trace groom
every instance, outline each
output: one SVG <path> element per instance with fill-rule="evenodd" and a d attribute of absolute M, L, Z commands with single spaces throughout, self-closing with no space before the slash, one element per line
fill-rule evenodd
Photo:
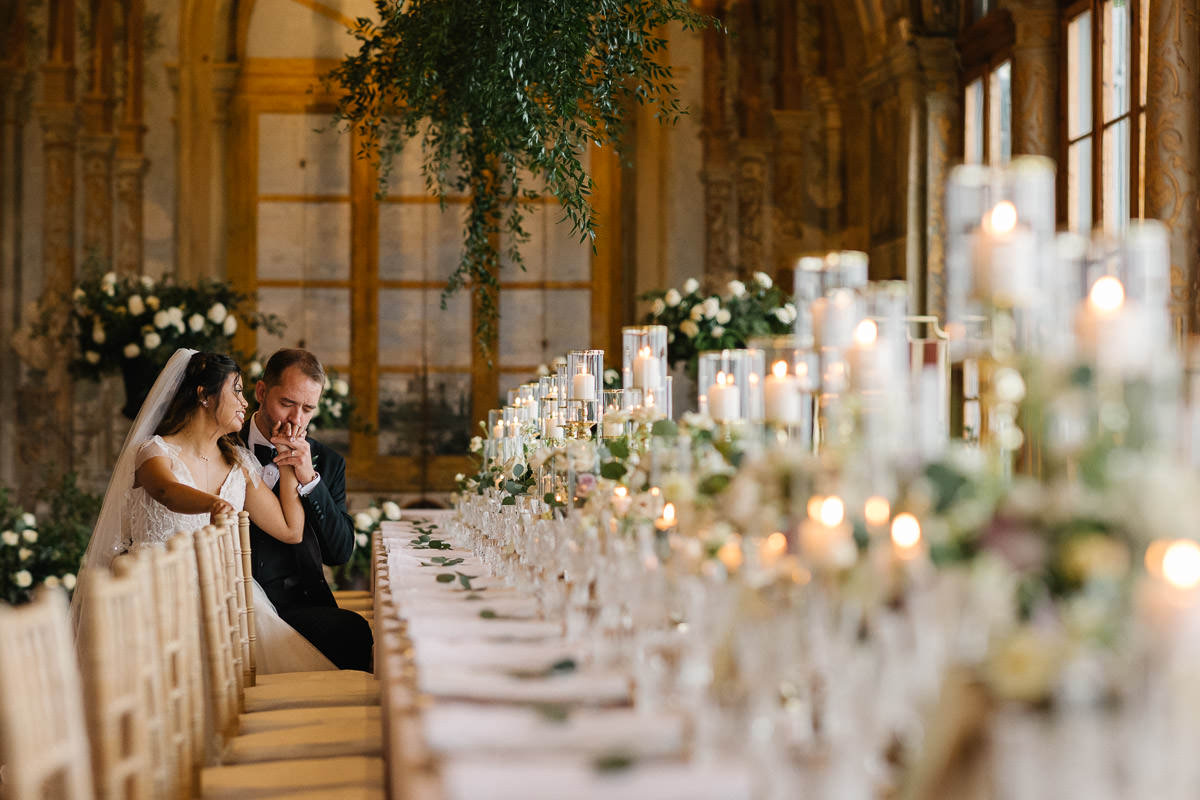
<path fill-rule="evenodd" d="M 286 544 L 263 532 L 258 526 L 251 525 L 252 573 L 283 619 L 341 669 L 371 670 L 373 640 L 369 625 L 361 615 L 338 607 L 324 577 L 321 564 L 340 565 L 350 559 L 355 543 L 353 524 L 345 505 L 345 461 L 336 451 L 306 437 L 307 426 L 318 407 L 326 376 L 318 358 L 304 349 L 281 349 L 271 356 L 255 389 L 258 408 L 241 432 L 242 439 L 264 467 L 263 480 L 278 493 L 279 465 L 293 465 L 305 513 L 304 537 L 299 544 Z"/>

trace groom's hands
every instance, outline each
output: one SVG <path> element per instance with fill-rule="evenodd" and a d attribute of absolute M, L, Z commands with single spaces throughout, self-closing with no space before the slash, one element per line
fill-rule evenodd
<path fill-rule="evenodd" d="M 298 483 L 302 486 L 311 482 L 317 476 L 311 460 L 311 448 L 306 438 L 306 430 L 297 428 L 289 423 L 282 423 L 274 430 L 270 441 L 278 451 L 273 463 L 280 467 L 289 466 L 293 467 Z"/>

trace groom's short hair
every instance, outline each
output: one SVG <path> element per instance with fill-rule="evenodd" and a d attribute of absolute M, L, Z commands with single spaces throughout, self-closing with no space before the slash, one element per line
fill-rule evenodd
<path fill-rule="evenodd" d="M 283 373 L 289 368 L 295 367 L 301 370 L 305 375 L 324 387 L 325 379 L 325 372 L 319 360 L 309 351 L 302 349 L 280 349 L 271 356 L 266 365 L 261 379 L 269 389 L 281 382 Z"/>

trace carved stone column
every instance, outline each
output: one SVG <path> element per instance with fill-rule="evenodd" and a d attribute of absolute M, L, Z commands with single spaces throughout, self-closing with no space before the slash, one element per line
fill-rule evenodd
<path fill-rule="evenodd" d="M 85 257 L 96 256 L 108 267 L 112 263 L 113 183 L 113 155 L 116 143 L 113 133 L 113 11 L 112 0 L 94 0 L 92 4 L 90 87 L 83 101 L 84 134 L 80 140 L 82 154 L 84 210 L 83 243 Z"/>
<path fill-rule="evenodd" d="M 937 315 L 944 320 L 946 305 L 945 255 L 946 219 L 945 197 L 947 180 L 951 166 L 961 158 L 961 113 L 956 56 L 953 42 L 947 38 L 929 38 L 921 41 L 919 46 L 925 81 L 924 109 L 925 115 L 925 223 L 926 235 L 924 313 Z"/>
<path fill-rule="evenodd" d="M 1041 155 L 1056 158 L 1058 154 L 1058 60 L 1059 10 L 1057 0 L 1011 0 L 1005 5 L 1011 12 L 1015 28 L 1015 39 L 1012 52 L 1012 153 Z"/>
<path fill-rule="evenodd" d="M 118 136 L 116 163 L 117 182 L 117 211 L 116 215 L 117 241 L 115 264 L 120 273 L 134 274 L 141 272 L 143 267 L 143 179 L 147 164 L 144 154 L 143 93 L 143 38 L 144 0 L 125 0 L 126 24 L 124 48 L 125 76 L 125 94 Z"/>
<path fill-rule="evenodd" d="M 1195 34 L 1200 0 L 1176 0 L 1172 2 L 1151 2 L 1149 12 L 1148 80 L 1146 110 L 1146 217 L 1161 219 L 1169 227 L 1171 243 L 1171 307 L 1173 316 L 1184 332 L 1197 330 L 1198 262 L 1199 257 L 1197 205 L 1200 200 L 1200 132 L 1197 127 L 1200 122 L 1200 44 Z"/>
<path fill-rule="evenodd" d="M 744 275 L 756 270 L 771 271 L 771 254 L 768 221 L 770 210 L 768 191 L 768 166 L 764 142 L 741 142 L 738 156 L 736 190 L 737 194 L 737 208 L 738 272 Z"/>
<path fill-rule="evenodd" d="M 703 165 L 701 171 L 701 179 L 704 187 L 705 275 L 711 278 L 724 276 L 732 270 L 736 260 L 734 204 L 735 200 L 729 141 L 732 136 L 727 122 L 725 85 L 727 36 L 723 33 L 709 29 L 702 33 L 703 58 L 702 125 Z M 702 12 L 719 17 L 723 15 L 721 3 L 709 0 L 701 5 Z"/>

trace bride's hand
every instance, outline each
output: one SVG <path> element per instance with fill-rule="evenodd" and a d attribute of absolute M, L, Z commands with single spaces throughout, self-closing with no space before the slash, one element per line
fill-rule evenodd
<path fill-rule="evenodd" d="M 231 504 L 217 496 L 212 504 L 209 511 L 211 524 L 216 524 L 217 517 L 221 515 L 231 515 L 236 511 Z"/>

